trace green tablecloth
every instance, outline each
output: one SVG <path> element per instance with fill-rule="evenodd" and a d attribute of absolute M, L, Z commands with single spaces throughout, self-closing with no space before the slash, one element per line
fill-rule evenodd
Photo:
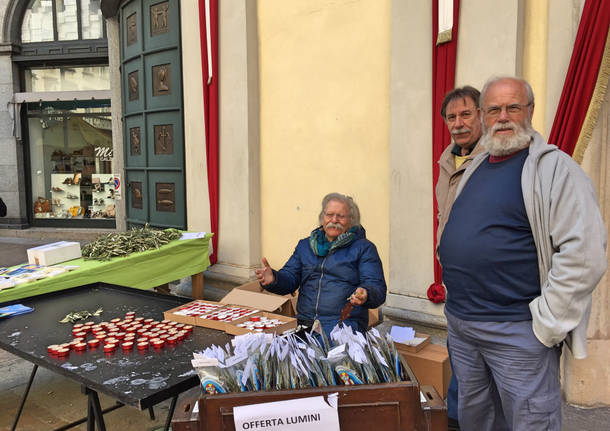
<path fill-rule="evenodd" d="M 149 289 L 185 277 L 202 272 L 209 266 L 209 244 L 212 234 L 208 234 L 203 238 L 176 240 L 158 249 L 135 253 L 125 257 L 117 257 L 107 261 L 76 259 L 59 265 L 75 265 L 80 267 L 70 272 L 43 279 L 18 285 L 13 288 L 0 291 L 0 303 L 96 282 L 103 282 L 141 289 Z"/>

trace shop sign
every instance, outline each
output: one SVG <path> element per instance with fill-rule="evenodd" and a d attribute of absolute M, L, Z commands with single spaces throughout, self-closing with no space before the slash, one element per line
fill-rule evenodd
<path fill-rule="evenodd" d="M 99 147 L 95 147 L 95 156 L 101 161 L 112 161 L 113 155 L 113 149 L 110 147 L 103 147 L 97 146 Z"/>
<path fill-rule="evenodd" d="M 315 429 L 329 431 L 340 431 L 337 407 L 337 393 L 328 395 L 328 402 L 321 396 L 243 406 L 234 407 L 234 421 L 236 431 L 308 431 Z"/>

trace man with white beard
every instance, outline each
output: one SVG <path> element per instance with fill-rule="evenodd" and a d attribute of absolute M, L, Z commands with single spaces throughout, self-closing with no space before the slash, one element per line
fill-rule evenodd
<path fill-rule="evenodd" d="M 559 376 L 559 361 L 564 340 L 576 359 L 586 358 L 586 329 L 589 317 L 592 292 L 606 270 L 606 232 L 592 184 L 580 167 L 566 154 L 544 141 L 531 125 L 535 99 L 530 86 L 525 80 L 504 77 L 491 79 L 482 89 L 481 104 L 483 133 L 481 143 L 487 150 L 475 158 L 464 174 L 438 249 L 448 295 L 445 309 L 448 325 L 448 342 L 459 389 L 459 423 L 462 430 L 561 430 L 561 398 Z"/>

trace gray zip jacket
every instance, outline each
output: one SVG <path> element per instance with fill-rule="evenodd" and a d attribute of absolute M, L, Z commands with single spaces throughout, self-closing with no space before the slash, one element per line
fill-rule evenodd
<path fill-rule="evenodd" d="M 533 332 L 540 342 L 546 346 L 551 347 L 565 340 L 576 360 L 587 357 L 586 336 L 592 301 L 592 293 L 606 270 L 606 231 L 592 183 L 588 176 L 572 158 L 554 145 L 547 144 L 539 134 L 535 133 L 522 171 L 521 184 L 526 211 L 532 231 L 537 251 L 541 290 L 540 295 L 530 302 Z M 456 193 L 457 197 L 472 174 L 490 154 L 486 151 L 475 158 L 464 174 Z"/>

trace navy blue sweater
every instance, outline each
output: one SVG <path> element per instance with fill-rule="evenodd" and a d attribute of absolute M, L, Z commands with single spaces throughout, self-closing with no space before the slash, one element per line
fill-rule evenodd
<path fill-rule="evenodd" d="M 448 291 L 446 309 L 452 314 L 463 320 L 494 321 L 510 321 L 531 320 L 528 303 L 540 294 L 540 283 L 536 249 L 524 204 L 521 186 L 521 172 L 529 150 L 524 149 L 509 159 L 493 163 L 486 159 L 472 175 L 454 203 L 439 245 L 440 262 L 443 268 L 443 279 Z"/>

